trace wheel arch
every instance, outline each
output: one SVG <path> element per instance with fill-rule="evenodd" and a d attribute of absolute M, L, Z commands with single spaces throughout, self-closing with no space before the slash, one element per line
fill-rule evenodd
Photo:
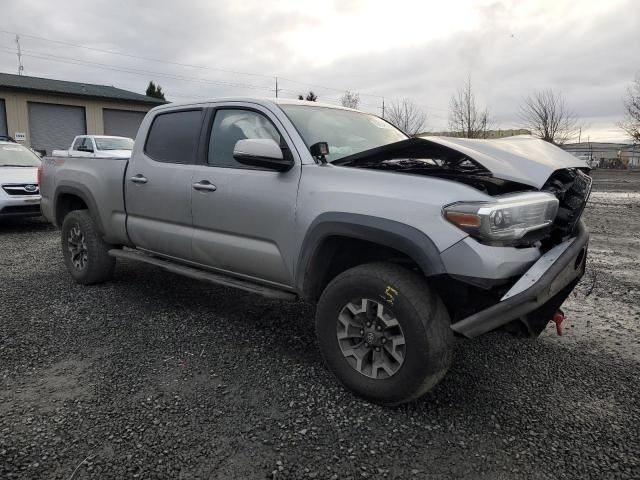
<path fill-rule="evenodd" d="M 91 194 L 84 185 L 74 183 L 59 186 L 56 190 L 54 205 L 55 225 L 61 227 L 65 216 L 71 211 L 85 208 L 89 210 L 90 215 L 96 224 L 100 232 L 104 233 L 103 225 L 99 216 L 96 204 Z"/>
<path fill-rule="evenodd" d="M 350 251 L 357 252 L 364 247 L 379 247 L 379 256 L 373 258 L 369 261 L 381 260 L 390 255 L 398 255 L 403 260 L 408 260 L 417 266 L 425 278 L 445 272 L 439 251 L 433 242 L 427 235 L 413 227 L 393 220 L 378 217 L 359 214 L 336 212 L 327 212 L 317 217 L 311 225 L 303 241 L 296 268 L 295 282 L 297 290 L 307 299 L 315 302 L 330 279 L 342 271 L 332 271 L 331 266 L 337 254 L 346 248 L 348 255 Z M 346 263 L 346 269 L 364 262 L 357 262 L 352 264 Z"/>

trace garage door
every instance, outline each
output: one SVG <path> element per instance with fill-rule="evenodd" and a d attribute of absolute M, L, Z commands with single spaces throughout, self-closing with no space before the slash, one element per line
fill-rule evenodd
<path fill-rule="evenodd" d="M 29 102 L 28 107 L 30 138 L 31 147 L 38 150 L 44 150 L 50 155 L 53 149 L 68 149 L 76 135 L 82 135 L 86 133 L 85 107 L 82 107 L 37 103 Z"/>
<path fill-rule="evenodd" d="M 5 103 L 4 99 L 0 99 L 0 135 L 8 135 L 7 123 L 6 118 L 6 112 Z"/>
<path fill-rule="evenodd" d="M 103 109 L 104 131 L 105 135 L 110 135 L 127 137 L 135 139 L 139 127 L 146 113 L 147 112 L 141 112 L 110 109 Z"/>

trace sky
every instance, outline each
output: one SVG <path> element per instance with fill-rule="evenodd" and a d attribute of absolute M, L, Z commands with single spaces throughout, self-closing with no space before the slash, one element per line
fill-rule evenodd
<path fill-rule="evenodd" d="M 563 95 L 582 126 L 581 141 L 623 141 L 626 136 L 616 125 L 624 115 L 623 97 L 634 76 L 640 72 L 640 3 L 636 0 L 563 1 L 403 0 L 227 1 L 207 0 L 157 1 L 109 0 L 3 0 L 0 21 L 0 72 L 18 73 L 15 34 L 19 33 L 25 75 L 110 85 L 143 93 L 150 79 L 161 85 L 169 101 L 188 101 L 225 96 L 275 97 L 275 77 L 278 77 L 279 96 L 294 98 L 312 89 L 324 103 L 337 103 L 346 89 L 360 93 L 361 109 L 381 115 L 381 104 L 407 97 L 427 114 L 427 130 L 446 130 L 450 98 L 469 76 L 479 104 L 488 107 L 494 126 L 505 129 L 522 127 L 518 112 L 524 98 L 536 89 L 551 88 Z"/>

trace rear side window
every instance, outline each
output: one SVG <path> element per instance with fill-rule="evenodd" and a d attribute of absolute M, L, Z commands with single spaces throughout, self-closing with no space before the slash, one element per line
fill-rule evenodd
<path fill-rule="evenodd" d="M 84 139 L 83 137 L 79 137 L 78 139 L 77 137 L 73 144 L 72 149 L 74 150 L 78 150 L 78 147 L 83 143 Z"/>
<path fill-rule="evenodd" d="M 83 142 L 83 146 L 87 147 L 88 149 L 93 150 L 94 148 L 93 142 L 91 138 L 86 136 Z"/>
<path fill-rule="evenodd" d="M 187 111 L 178 111 L 161 114 L 155 117 L 148 134 L 145 146 L 145 153 L 153 159 L 160 162 L 177 163 L 195 163 L 196 152 L 202 121 L 202 110 L 191 110 Z"/>

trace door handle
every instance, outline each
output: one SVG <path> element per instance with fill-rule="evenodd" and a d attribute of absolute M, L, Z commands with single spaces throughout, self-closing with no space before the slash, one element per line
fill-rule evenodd
<path fill-rule="evenodd" d="M 216 191 L 217 187 L 209 182 L 205 180 L 202 180 L 202 181 L 194 183 L 192 185 L 195 190 L 202 191 Z"/>
<path fill-rule="evenodd" d="M 148 181 L 148 179 L 142 175 L 140 174 L 130 177 L 130 181 L 137 184 L 146 184 Z"/>

